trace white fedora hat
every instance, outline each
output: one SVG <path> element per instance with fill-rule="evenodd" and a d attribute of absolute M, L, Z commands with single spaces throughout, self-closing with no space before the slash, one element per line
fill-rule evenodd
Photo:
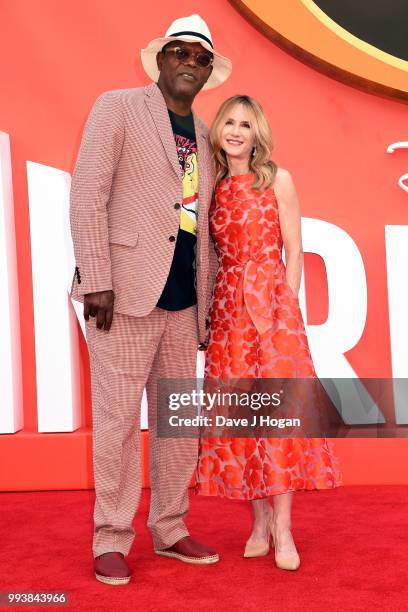
<path fill-rule="evenodd" d="M 232 65 L 231 61 L 214 50 L 211 34 L 205 21 L 199 15 L 195 14 L 188 17 L 179 18 L 173 22 L 166 32 L 164 37 L 155 39 L 150 42 L 145 49 L 141 49 L 141 57 L 143 68 L 151 79 L 157 83 L 159 76 L 159 70 L 157 66 L 156 56 L 166 44 L 175 40 L 181 40 L 187 42 L 197 42 L 213 54 L 213 69 L 211 74 L 203 89 L 209 89 L 214 88 L 222 84 L 229 76 L 232 69 Z"/>

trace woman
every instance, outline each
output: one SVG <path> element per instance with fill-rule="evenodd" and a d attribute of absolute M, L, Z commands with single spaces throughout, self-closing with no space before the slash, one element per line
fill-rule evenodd
<path fill-rule="evenodd" d="M 272 142 L 268 122 L 259 103 L 246 96 L 235 96 L 225 101 L 218 112 L 211 129 L 211 137 L 216 164 L 216 190 L 210 213 L 210 227 L 219 262 L 210 315 L 210 328 L 205 370 L 205 379 L 282 378 L 316 378 L 297 298 L 303 264 L 299 205 L 291 175 L 271 161 Z M 197 474 L 197 493 L 251 500 L 254 518 L 251 536 L 246 544 L 244 557 L 253 557 L 268 554 L 271 534 L 274 542 L 276 566 L 292 571 L 299 567 L 300 561 L 291 532 L 291 510 L 293 491 L 332 488 L 341 484 L 337 461 L 326 438 L 201 438 Z M 286 268 L 282 261 L 282 245 L 285 249 Z M 269 498 L 273 498 L 273 509 L 269 503 Z"/>

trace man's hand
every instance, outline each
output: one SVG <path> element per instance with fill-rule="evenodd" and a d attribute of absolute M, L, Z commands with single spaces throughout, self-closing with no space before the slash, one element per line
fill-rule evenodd
<path fill-rule="evenodd" d="M 84 317 L 87 322 L 89 320 L 89 316 L 96 317 L 96 327 L 99 329 L 104 329 L 109 332 L 112 323 L 113 315 L 114 294 L 112 290 L 104 291 L 86 294 L 84 297 Z"/>
<path fill-rule="evenodd" d="M 209 339 L 209 332 L 207 331 L 207 337 L 206 338 L 204 342 L 199 344 L 198 349 L 200 351 L 206 351 L 208 347 Z M 209 330 L 210 326 L 210 319 L 208 315 L 206 318 L 205 324 L 206 330 L 208 330 Z"/>

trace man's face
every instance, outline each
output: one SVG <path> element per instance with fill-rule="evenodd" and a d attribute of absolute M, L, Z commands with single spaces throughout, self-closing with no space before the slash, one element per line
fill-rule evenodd
<path fill-rule="evenodd" d="M 190 43 L 177 40 L 166 45 L 162 51 L 157 54 L 157 64 L 160 71 L 159 82 L 163 84 L 167 92 L 177 98 L 194 98 L 206 83 L 212 72 L 212 67 L 211 63 L 207 66 L 199 65 L 205 62 L 201 55 L 206 55 L 212 59 L 212 54 L 199 43 Z M 183 51 L 177 53 L 173 50 L 178 48 Z M 183 58 L 179 59 L 180 54 Z"/>

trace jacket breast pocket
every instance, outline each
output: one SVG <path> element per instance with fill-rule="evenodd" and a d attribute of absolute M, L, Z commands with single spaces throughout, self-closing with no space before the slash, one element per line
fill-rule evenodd
<path fill-rule="evenodd" d="M 112 225 L 108 228 L 109 238 L 109 243 L 122 245 L 131 247 L 135 247 L 138 241 L 139 233 L 133 230 L 119 226 Z"/>

